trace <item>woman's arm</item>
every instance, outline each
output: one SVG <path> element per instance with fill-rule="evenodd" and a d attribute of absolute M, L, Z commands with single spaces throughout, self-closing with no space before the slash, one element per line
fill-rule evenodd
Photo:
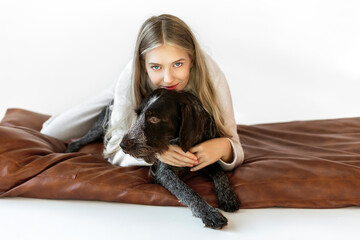
<path fill-rule="evenodd" d="M 110 85 L 110 86 L 83 103 L 76 105 L 68 110 L 57 115 L 53 116 L 44 123 L 40 132 L 47 135 L 51 136 L 64 141 L 75 138 L 79 138 L 85 135 L 90 129 L 96 121 L 100 113 L 106 106 L 110 104 L 114 96 L 115 81 L 114 83 Z"/>

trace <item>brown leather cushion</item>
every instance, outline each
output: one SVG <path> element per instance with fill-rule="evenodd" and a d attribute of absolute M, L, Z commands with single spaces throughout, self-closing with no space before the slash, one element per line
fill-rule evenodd
<path fill-rule="evenodd" d="M 231 184 L 242 204 L 242 208 L 285 207 L 330 208 L 360 205 L 360 118 L 290 122 L 286 123 L 262 124 L 249 126 L 239 125 L 238 130 L 246 157 L 244 164 L 233 171 L 227 172 Z M 65 144 L 57 139 L 39 133 L 42 124 L 49 116 L 20 109 L 9 109 L 0 125 L 0 197 L 13 196 L 59 199 L 80 199 L 114 201 L 140 204 L 177 206 L 182 205 L 166 190 L 153 182 L 148 176 L 148 167 L 119 167 L 110 165 L 101 155 L 102 143 L 91 144 L 81 149 L 79 153 L 64 154 Z M 191 173 L 181 178 L 213 206 L 217 206 L 217 201 L 211 180 L 198 173 Z"/>

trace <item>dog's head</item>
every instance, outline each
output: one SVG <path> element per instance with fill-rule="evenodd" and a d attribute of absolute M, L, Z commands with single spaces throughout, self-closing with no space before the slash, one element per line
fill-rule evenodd
<path fill-rule="evenodd" d="M 213 119 L 202 106 L 200 100 L 191 93 L 183 92 L 179 92 L 163 89 L 157 89 L 148 95 L 136 110 L 137 120 L 124 136 L 120 145 L 124 152 L 138 158 L 143 158 L 147 163 L 152 163 L 156 161 L 155 154 L 163 152 L 168 149 L 168 145 L 176 143 L 186 152 L 194 145 L 203 141 L 217 136 L 216 126 Z"/>

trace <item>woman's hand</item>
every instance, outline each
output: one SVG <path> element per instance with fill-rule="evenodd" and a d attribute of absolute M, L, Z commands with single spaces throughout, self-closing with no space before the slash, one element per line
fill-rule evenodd
<path fill-rule="evenodd" d="M 228 139 L 224 138 L 215 138 L 203 142 L 191 148 L 189 151 L 197 156 L 199 162 L 195 167 L 191 168 L 191 171 L 196 171 L 201 169 L 221 159 L 226 162 L 227 162 L 231 161 L 233 157 L 233 153 L 231 144 Z"/>
<path fill-rule="evenodd" d="M 169 145 L 169 149 L 161 154 L 158 154 L 157 157 L 159 160 L 169 165 L 179 167 L 193 167 L 194 165 L 199 163 L 196 156 L 190 152 L 189 151 L 185 153 L 179 146 L 173 145 Z"/>

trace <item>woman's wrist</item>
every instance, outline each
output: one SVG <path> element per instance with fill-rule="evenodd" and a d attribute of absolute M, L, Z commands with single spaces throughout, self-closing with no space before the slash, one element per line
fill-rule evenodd
<path fill-rule="evenodd" d="M 223 155 L 220 159 L 227 163 L 228 163 L 232 162 L 233 158 L 234 158 L 233 153 L 232 145 L 228 139 L 226 138 L 220 138 L 222 139 L 224 148 Z"/>

